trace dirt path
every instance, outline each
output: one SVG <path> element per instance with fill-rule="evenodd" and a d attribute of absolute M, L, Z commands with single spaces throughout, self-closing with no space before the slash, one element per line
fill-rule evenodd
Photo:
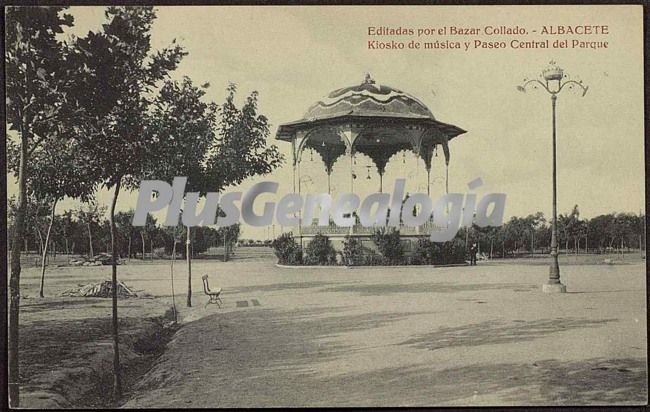
<path fill-rule="evenodd" d="M 432 277 L 429 273 L 406 275 L 375 270 L 374 274 L 351 270 L 343 278 L 338 273 L 296 274 L 298 280 L 266 283 L 230 289 L 225 309 L 207 308 L 203 317 L 184 326 L 171 341 L 164 355 L 138 385 L 126 407 L 177 407 L 344 406 L 499 405 L 641 404 L 647 402 L 647 385 L 643 267 L 626 268 L 625 275 L 618 273 L 616 288 L 606 288 L 613 269 L 590 266 L 584 271 L 572 270 L 570 282 L 575 293 L 558 296 L 543 295 L 528 275 L 530 268 L 510 265 L 462 274 L 449 270 Z"/>

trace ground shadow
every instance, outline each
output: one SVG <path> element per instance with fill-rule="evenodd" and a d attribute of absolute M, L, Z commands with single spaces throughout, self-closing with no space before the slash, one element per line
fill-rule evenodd
<path fill-rule="evenodd" d="M 417 348 L 432 350 L 451 347 L 466 346 L 478 346 L 492 344 L 500 344 L 533 340 L 550 334 L 578 328 L 590 328 L 602 326 L 606 323 L 616 321 L 617 319 L 594 320 L 578 318 L 555 318 L 506 324 L 498 321 L 489 321 L 455 327 L 447 327 L 439 328 L 427 334 L 419 335 L 398 344 L 401 345 L 411 345 Z"/>
<path fill-rule="evenodd" d="M 528 364 L 524 363 L 483 364 L 440 370 L 425 366 L 380 369 L 372 372 L 349 374 L 332 378 L 318 379 L 308 385 L 318 389 L 320 399 L 312 404 L 325 405 L 418 406 L 452 404 L 475 405 L 571 405 L 624 404 L 642 404 L 647 402 L 647 376 L 645 360 L 632 358 L 616 359 L 595 358 L 581 361 L 544 360 Z M 333 395 L 329 400 L 326 395 Z"/>
<path fill-rule="evenodd" d="M 471 284 L 441 283 L 424 282 L 420 283 L 404 283 L 382 284 L 349 284 L 331 287 L 322 290 L 326 292 L 342 292 L 357 293 L 363 296 L 379 296 L 402 293 L 453 293 L 471 291 L 502 289 L 517 289 L 523 292 L 525 287 L 538 288 L 535 286 L 516 283 L 493 283 Z"/>
<path fill-rule="evenodd" d="M 268 292 L 274 291 L 278 291 L 288 289 L 302 289 L 315 288 L 332 285 L 333 282 L 317 281 L 312 281 L 308 282 L 277 283 L 273 284 L 246 286 L 229 289 L 234 293 Z"/>

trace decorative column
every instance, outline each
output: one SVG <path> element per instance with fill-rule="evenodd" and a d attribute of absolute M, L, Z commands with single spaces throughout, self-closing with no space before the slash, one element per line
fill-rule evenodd
<path fill-rule="evenodd" d="M 303 246 L 302 227 L 302 207 L 298 212 L 298 229 L 300 241 L 300 245 L 302 249 Z M 301 195 L 301 178 L 300 169 L 301 157 L 301 153 L 298 153 L 297 160 L 297 168 L 298 190 L 298 194 Z"/>
<path fill-rule="evenodd" d="M 326 170 L 327 176 L 327 181 L 328 195 L 331 195 L 331 174 L 332 170 L 333 169 L 329 168 Z"/>
<path fill-rule="evenodd" d="M 323 141 L 322 145 L 325 149 L 323 158 L 325 165 L 325 169 L 327 176 L 327 183 L 328 195 L 331 195 L 331 174 L 333 170 L 333 163 L 331 149 L 330 147 L 326 146 L 325 142 Z"/>
<path fill-rule="evenodd" d="M 291 141 L 292 147 L 292 174 L 293 172 L 292 181 L 293 188 L 292 190 L 294 194 L 296 191 L 296 163 L 297 165 L 296 156 L 296 138 L 298 137 L 293 137 L 295 138 Z"/>
<path fill-rule="evenodd" d="M 433 154 L 435 146 L 432 142 L 428 142 L 423 145 L 423 149 L 421 155 L 424 162 L 427 175 L 427 195 L 430 196 L 430 174 L 432 166 Z"/>
<path fill-rule="evenodd" d="M 350 193 L 354 193 L 354 171 L 353 167 L 354 157 L 354 145 L 355 141 L 359 134 L 358 132 L 352 130 L 352 125 L 346 125 L 348 126 L 339 129 L 338 134 L 339 137 L 343 142 L 346 146 L 346 154 L 348 155 L 350 163 Z M 349 234 L 352 235 L 354 226 L 357 223 L 354 221 L 350 228 Z M 353 215 L 351 212 L 351 218 Z"/>
<path fill-rule="evenodd" d="M 450 153 L 448 144 L 448 140 L 446 135 L 444 135 L 444 139 L 442 145 L 445 158 L 445 179 L 446 193 L 449 193 L 449 171 Z"/>
<path fill-rule="evenodd" d="M 297 178 L 298 194 L 301 194 L 301 177 L 300 168 L 302 153 L 304 150 L 308 137 L 308 132 L 302 131 L 298 131 L 296 134 L 296 138 L 298 142 L 294 156 L 295 161 L 294 172 L 294 182 Z M 301 250 L 303 246 L 302 225 L 302 208 L 298 212 L 298 234 L 300 242 Z M 295 194 L 295 188 L 294 191 Z"/>

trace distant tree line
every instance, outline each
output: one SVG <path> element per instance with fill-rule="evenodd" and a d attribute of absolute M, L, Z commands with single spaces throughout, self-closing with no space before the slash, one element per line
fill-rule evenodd
<path fill-rule="evenodd" d="M 599 215 L 589 219 L 580 219 L 579 206 L 575 205 L 570 213 L 558 215 L 558 249 L 565 253 L 601 253 L 645 248 L 645 214 L 613 213 Z M 471 229 L 462 228 L 458 237 L 465 238 L 468 244 L 477 243 L 481 252 L 493 257 L 510 257 L 525 253 L 549 253 L 551 238 L 551 222 L 540 212 L 523 217 L 513 217 L 501 226 L 481 228 L 475 225 Z"/>
<path fill-rule="evenodd" d="M 72 210 L 67 210 L 60 214 L 55 214 L 51 226 L 48 247 L 49 255 L 61 254 L 94 256 L 99 253 L 111 253 L 111 237 L 109 220 L 105 218 L 106 208 L 97 205 L 96 201 L 92 200 Z M 119 258 L 152 258 L 155 251 L 164 248 L 164 255 L 170 256 L 174 247 L 174 242 L 185 241 L 187 234 L 186 226 L 168 227 L 160 225 L 155 218 L 149 215 L 145 226 L 132 226 L 133 210 L 115 213 L 117 244 L 117 253 Z M 23 239 L 22 250 L 27 253 L 32 252 L 41 255 L 45 246 L 45 237 L 51 223 L 51 203 L 30 199 L 26 216 L 27 230 Z M 223 247 L 225 243 L 230 247 L 238 242 L 240 231 L 240 224 L 218 228 L 204 227 L 194 227 L 191 232 L 192 241 L 191 250 L 194 255 L 206 252 L 211 247 Z M 15 213 L 15 202 L 12 198 L 9 205 L 9 243 L 13 242 L 11 236 Z M 186 248 L 176 248 L 185 257 Z"/>
<path fill-rule="evenodd" d="M 581 219 L 577 204 L 570 213 L 558 215 L 559 248 L 564 253 L 601 253 L 642 248 L 645 241 L 644 235 L 645 215 L 629 213 L 612 213 L 600 215 L 590 219 Z M 481 252 L 490 257 L 503 258 L 532 253 L 548 253 L 550 249 L 551 225 L 541 212 L 523 217 L 513 217 L 501 226 L 481 228 L 475 225 L 470 229 L 461 228 L 455 239 L 469 243 L 477 243 Z M 110 253 L 111 238 L 109 221 L 104 216 L 107 210 L 92 199 L 76 208 L 54 215 L 48 249 L 50 254 L 71 254 L 92 256 L 101 252 Z M 170 227 L 161 226 L 150 214 L 144 227 L 132 226 L 133 210 L 115 213 L 118 242 L 118 258 L 135 258 L 152 257 L 155 250 L 164 249 L 164 255 L 171 255 L 174 243 L 186 240 L 186 226 Z M 265 245 L 270 246 L 271 241 L 240 239 L 240 224 L 223 228 L 197 227 L 191 230 L 193 254 L 205 253 L 210 247 L 223 247 L 224 243 L 242 246 Z M 27 229 L 21 247 L 23 251 L 42 254 L 46 235 L 51 219 L 51 203 L 30 198 L 25 218 Z M 8 230 L 10 244 L 15 211 L 15 201 L 10 198 Z M 186 248 L 177 249 L 185 258 Z"/>

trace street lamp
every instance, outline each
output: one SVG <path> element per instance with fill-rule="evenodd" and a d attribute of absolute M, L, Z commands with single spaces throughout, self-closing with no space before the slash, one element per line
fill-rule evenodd
<path fill-rule="evenodd" d="M 540 87 L 547 91 L 551 96 L 552 110 L 552 148 L 553 152 L 552 175 L 553 192 L 552 217 L 551 260 L 548 282 L 543 285 L 543 291 L 547 293 L 562 293 L 566 292 L 566 286 L 561 283 L 560 278 L 560 272 L 558 260 L 557 207 L 556 155 L 556 104 L 557 96 L 566 85 L 570 89 L 576 87 L 582 90 L 582 97 L 586 94 L 588 87 L 583 85 L 581 81 L 569 80 L 561 68 L 551 61 L 549 68 L 543 70 L 541 77 L 544 81 L 537 79 L 528 80 L 524 78 L 524 84 L 516 88 L 523 93 L 530 86 L 535 89 Z"/>

